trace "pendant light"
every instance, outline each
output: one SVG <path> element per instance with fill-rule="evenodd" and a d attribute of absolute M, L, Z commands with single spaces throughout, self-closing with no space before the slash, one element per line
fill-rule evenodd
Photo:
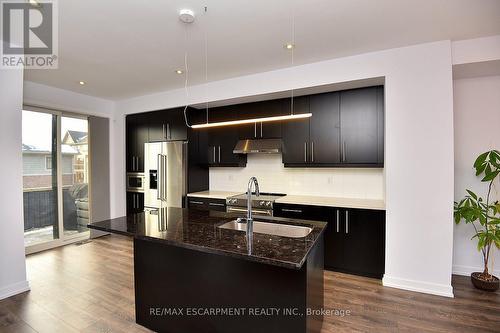
<path fill-rule="evenodd" d="M 292 88 L 291 92 L 290 115 L 275 116 L 228 121 L 217 122 L 209 123 L 208 116 L 208 96 L 206 96 L 206 123 L 202 124 L 188 125 L 187 121 L 186 113 L 187 105 L 184 113 L 186 122 L 189 128 L 198 129 L 245 124 L 279 121 L 280 121 L 308 118 L 312 116 L 312 113 L 294 114 L 294 88 Z M 292 34 L 291 42 L 284 45 L 286 50 L 291 52 L 291 63 L 293 68 L 294 62 L 295 36 L 295 19 L 294 10 L 292 4 Z M 206 85 L 208 82 L 208 78 L 207 71 L 208 73 L 207 52 L 207 34 L 205 30 L 205 77 Z M 186 62 L 186 76 L 187 74 L 187 60 Z M 205 7 L 205 14 L 207 11 L 207 7 Z M 187 93 L 187 82 L 186 84 L 186 95 Z"/>

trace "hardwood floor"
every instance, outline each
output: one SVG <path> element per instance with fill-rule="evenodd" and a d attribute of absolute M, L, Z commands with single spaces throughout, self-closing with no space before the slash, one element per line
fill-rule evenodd
<path fill-rule="evenodd" d="M 0 301 L 0 332 L 45 332 L 50 333 L 93 332 L 151 332 L 134 323 L 133 262 L 132 241 L 122 236 L 107 236 L 82 245 L 72 245 L 28 256 L 27 267 L 31 291 Z M 454 299 L 428 295 L 383 287 L 378 280 L 325 271 L 325 308 L 349 311 L 349 315 L 325 316 L 323 324 L 323 332 L 500 332 L 500 293 L 481 292 L 471 285 L 469 277 L 453 276 Z"/>

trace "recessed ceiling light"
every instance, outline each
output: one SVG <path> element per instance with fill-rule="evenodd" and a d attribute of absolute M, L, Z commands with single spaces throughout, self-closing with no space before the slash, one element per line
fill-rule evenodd
<path fill-rule="evenodd" d="M 41 3 L 37 0 L 29 0 L 28 3 L 34 7 L 41 7 Z"/>
<path fill-rule="evenodd" d="M 84 81 L 79 81 L 80 86 L 81 85 L 85 85 L 87 83 Z"/>
<path fill-rule="evenodd" d="M 296 47 L 295 46 L 295 45 L 291 43 L 286 43 L 284 46 L 285 49 L 290 50 Z"/>
<path fill-rule="evenodd" d="M 183 70 L 179 69 L 178 69 L 174 72 L 177 74 L 182 74 L 185 72 Z"/>

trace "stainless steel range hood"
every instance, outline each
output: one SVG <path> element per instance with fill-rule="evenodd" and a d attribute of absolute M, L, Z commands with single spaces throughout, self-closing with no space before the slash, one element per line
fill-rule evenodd
<path fill-rule="evenodd" d="M 233 153 L 241 154 L 258 153 L 274 154 L 278 154 L 282 152 L 282 143 L 280 139 L 249 139 L 247 140 L 239 140 L 234 148 Z"/>

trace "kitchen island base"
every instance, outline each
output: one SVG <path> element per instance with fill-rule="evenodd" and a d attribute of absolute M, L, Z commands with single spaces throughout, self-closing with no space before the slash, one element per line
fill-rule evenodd
<path fill-rule="evenodd" d="M 135 310 L 137 323 L 158 332 L 181 333 L 197 332 L 240 333 L 270 332 L 305 333 L 320 332 L 322 323 L 322 315 L 307 315 L 312 312 L 320 313 L 323 305 L 323 237 L 322 234 L 310 251 L 306 261 L 300 269 L 294 269 L 184 248 L 134 237 Z"/>

